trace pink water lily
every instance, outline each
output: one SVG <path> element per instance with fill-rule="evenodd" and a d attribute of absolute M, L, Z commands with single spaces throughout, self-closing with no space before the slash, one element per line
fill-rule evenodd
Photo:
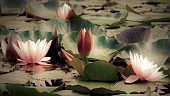
<path fill-rule="evenodd" d="M 12 42 L 16 44 L 17 46 L 17 41 L 15 37 L 12 35 L 11 36 L 8 41 L 8 45 L 5 40 L 6 39 L 2 39 L 1 44 L 2 51 L 4 56 L 4 59 L 10 61 L 16 61 L 18 57 L 18 55 L 15 50 L 13 46 L 12 47 Z"/>
<path fill-rule="evenodd" d="M 88 28 L 87 31 L 84 27 L 83 29 L 81 29 L 78 35 L 77 46 L 79 54 L 84 58 L 85 57 L 89 55 L 91 50 L 92 50 L 93 40 L 92 39 L 91 28 Z"/>
<path fill-rule="evenodd" d="M 142 81 L 146 80 L 149 81 L 154 82 L 152 81 L 157 81 L 162 78 L 166 76 L 163 75 L 163 72 L 161 72 L 157 71 L 161 68 L 156 65 L 158 64 L 153 64 L 153 62 L 149 61 L 146 56 L 144 59 L 142 55 L 139 56 L 136 52 L 133 56 L 131 52 L 130 53 L 130 61 L 133 69 L 136 75 L 131 75 L 124 81 L 127 83 L 132 83 L 138 80 L 139 79 Z"/>
<path fill-rule="evenodd" d="M 71 7 L 67 4 L 65 3 L 64 5 L 59 7 L 57 10 L 57 17 L 61 19 L 67 20 L 70 19 L 73 13 Z"/>
<path fill-rule="evenodd" d="M 45 56 L 47 53 L 49 49 L 49 48 L 51 45 L 52 40 L 50 40 L 47 44 L 46 40 L 47 39 L 45 39 L 41 41 L 40 42 L 40 38 L 36 43 L 34 41 L 30 40 L 26 41 L 25 43 L 23 42 L 18 40 L 18 43 L 19 47 L 17 47 L 13 42 L 13 45 L 16 51 L 22 60 L 19 60 L 23 62 L 24 63 L 20 63 L 24 65 L 30 63 L 37 63 L 43 65 L 49 65 L 45 62 L 47 62 L 52 58 L 48 57 L 45 57 Z"/>

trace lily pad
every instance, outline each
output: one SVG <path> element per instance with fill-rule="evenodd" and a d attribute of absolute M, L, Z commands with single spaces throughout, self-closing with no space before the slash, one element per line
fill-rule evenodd
<path fill-rule="evenodd" d="M 46 19 L 56 18 L 56 9 L 59 5 L 59 1 L 58 0 L 50 1 L 43 3 L 43 4 L 35 0 L 34 0 L 30 2 L 29 2 L 26 7 L 26 12 L 30 15 L 37 18 Z"/>
<path fill-rule="evenodd" d="M 147 41 L 148 40 L 151 33 L 149 29 L 141 27 L 135 27 L 128 29 L 121 32 L 116 35 L 116 38 L 122 42 L 127 43 L 125 44 L 134 43 L 145 41 Z"/>
<path fill-rule="evenodd" d="M 52 94 L 45 92 L 41 92 L 43 93 L 38 92 L 36 89 L 32 88 L 28 88 L 21 85 L 13 84 L 7 84 L 6 88 L 8 91 L 10 95 L 15 96 L 60 96 L 56 94 Z"/>
<path fill-rule="evenodd" d="M 117 67 L 116 67 L 110 63 L 103 61 L 96 61 L 94 62 L 89 64 L 84 68 L 84 72 L 86 75 L 90 80 L 101 81 L 113 81 L 118 80 L 117 73 L 118 72 Z"/>
<path fill-rule="evenodd" d="M 67 63 L 75 68 L 82 77 L 86 78 L 85 74 L 84 73 L 84 67 L 82 63 L 79 59 L 73 59 L 72 61 L 68 61 Z"/>
<path fill-rule="evenodd" d="M 27 3 L 23 0 L 1 0 L 0 3 L 1 3 L 1 7 L 2 9 L 1 10 L 3 14 L 13 14 L 17 15 L 18 14 L 22 12 L 20 11 L 24 12 L 25 10 L 22 11 L 21 8 L 23 8 L 23 10 L 26 4 Z"/>
<path fill-rule="evenodd" d="M 126 92 L 118 90 L 115 90 L 115 91 L 104 88 L 94 88 L 96 89 L 92 89 L 90 94 L 93 95 L 98 96 L 96 95 L 101 95 L 99 96 L 104 95 L 115 95 L 124 94 L 128 94 Z"/>
<path fill-rule="evenodd" d="M 31 31 L 26 31 L 17 33 L 18 40 L 19 39 L 20 39 L 24 41 L 31 40 L 37 41 L 39 39 L 45 39 L 45 37 L 48 42 L 52 37 L 53 36 L 53 32 L 42 32 L 39 30 L 29 30 Z"/>
<path fill-rule="evenodd" d="M 90 89 L 87 88 L 87 87 L 79 85 L 68 85 L 67 84 L 66 89 L 71 90 L 72 90 L 81 94 L 89 94 L 90 93 Z"/>

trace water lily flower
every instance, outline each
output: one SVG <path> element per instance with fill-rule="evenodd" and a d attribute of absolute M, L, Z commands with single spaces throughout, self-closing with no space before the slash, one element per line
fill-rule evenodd
<path fill-rule="evenodd" d="M 25 43 L 21 41 L 18 40 L 18 43 L 19 47 L 17 47 L 13 42 L 13 45 L 16 51 L 22 60 L 19 60 L 23 62 L 22 65 L 24 65 L 30 63 L 37 63 L 43 65 L 49 65 L 45 62 L 47 62 L 52 58 L 48 57 L 45 57 L 45 56 L 47 53 L 51 45 L 52 40 L 50 40 L 47 44 L 46 40 L 47 39 L 45 39 L 41 41 L 40 42 L 40 38 L 36 43 L 34 41 L 30 40 L 26 41 Z"/>
<path fill-rule="evenodd" d="M 84 58 L 85 57 L 89 55 L 91 50 L 92 50 L 93 40 L 92 39 L 91 28 L 88 28 L 87 31 L 84 27 L 83 29 L 81 29 L 78 35 L 77 46 L 79 54 Z"/>
<path fill-rule="evenodd" d="M 16 61 L 18 57 L 18 55 L 15 50 L 13 46 L 12 47 L 12 42 L 16 44 L 17 46 L 17 40 L 16 39 L 12 34 L 8 41 L 8 45 L 5 40 L 6 39 L 2 39 L 1 44 L 2 51 L 4 56 L 4 59 L 8 61 Z"/>
<path fill-rule="evenodd" d="M 156 66 L 158 65 L 157 64 L 153 64 L 153 62 L 149 61 L 146 56 L 144 59 L 142 55 L 139 56 L 136 52 L 133 56 L 131 52 L 130 53 L 130 61 L 133 69 L 136 75 L 131 75 L 124 81 L 127 83 L 132 83 L 138 80 L 139 79 L 142 81 L 146 80 L 149 81 L 154 82 L 152 81 L 157 81 L 162 78 L 166 76 L 163 75 L 163 72 L 161 72 L 157 71 L 161 68 Z"/>
<path fill-rule="evenodd" d="M 64 59 L 68 61 L 71 61 L 76 58 L 61 48 L 61 57 L 62 55 Z"/>
<path fill-rule="evenodd" d="M 64 5 L 59 7 L 57 10 L 57 17 L 61 19 L 67 20 L 70 19 L 73 13 L 71 7 L 67 4 L 65 3 Z"/>

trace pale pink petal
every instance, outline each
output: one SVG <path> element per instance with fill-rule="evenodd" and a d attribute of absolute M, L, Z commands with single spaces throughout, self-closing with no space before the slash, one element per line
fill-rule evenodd
<path fill-rule="evenodd" d="M 5 58 L 6 58 L 6 53 L 7 45 L 5 40 L 3 39 L 2 38 L 1 45 L 2 51 Z"/>
<path fill-rule="evenodd" d="M 17 63 L 16 65 L 26 65 L 28 63 L 23 63 L 25 62 L 21 63 Z"/>
<path fill-rule="evenodd" d="M 23 56 L 24 57 L 21 57 L 24 61 L 29 63 L 30 60 L 29 55 L 29 51 L 28 53 L 29 49 L 28 51 L 28 46 L 27 42 L 24 43 L 20 41 L 18 41 L 18 44 L 20 49 Z M 18 52 L 17 51 L 17 53 L 18 53 Z"/>
<path fill-rule="evenodd" d="M 15 50 L 20 57 L 25 60 L 25 57 L 22 51 L 13 43 L 12 43 Z"/>
<path fill-rule="evenodd" d="M 52 65 L 45 62 L 37 62 L 38 64 L 43 65 L 51 66 Z"/>
<path fill-rule="evenodd" d="M 25 61 L 21 59 L 16 59 L 21 62 L 25 62 Z"/>
<path fill-rule="evenodd" d="M 36 53 L 35 55 L 36 48 L 36 46 L 35 42 L 34 42 L 30 40 L 28 42 L 28 47 L 30 60 L 32 63 L 35 63 L 35 57 Z"/>
<path fill-rule="evenodd" d="M 40 60 L 41 61 L 48 61 L 52 58 L 50 57 L 45 57 Z"/>
<path fill-rule="evenodd" d="M 138 80 L 140 78 L 138 76 L 134 75 L 130 75 L 125 81 L 125 83 L 132 83 Z"/>
<path fill-rule="evenodd" d="M 51 45 L 52 41 L 51 39 L 46 46 L 45 46 L 43 51 L 41 55 L 41 57 L 44 57 L 47 53 Z"/>
<path fill-rule="evenodd" d="M 38 48 L 37 46 L 38 49 L 36 55 L 36 60 L 38 63 L 41 59 L 42 58 L 43 58 L 41 54 L 42 54 L 45 44 L 46 40 L 45 42 L 45 39 L 39 43 L 37 43 Z"/>
<path fill-rule="evenodd" d="M 35 47 L 36 45 L 35 54 L 34 60 L 37 62 L 38 60 L 39 49 L 40 51 L 39 47 L 40 49 L 40 38 L 36 43 Z"/>

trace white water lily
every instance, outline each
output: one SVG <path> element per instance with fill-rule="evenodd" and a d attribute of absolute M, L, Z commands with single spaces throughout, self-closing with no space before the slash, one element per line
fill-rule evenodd
<path fill-rule="evenodd" d="M 158 64 L 153 64 L 153 62 L 149 61 L 147 57 L 143 58 L 143 56 L 141 55 L 139 56 L 136 52 L 133 56 L 131 52 L 130 51 L 130 61 L 133 69 L 136 75 L 131 75 L 124 81 L 127 83 L 132 83 L 138 80 L 139 79 L 142 81 L 146 80 L 149 81 L 154 82 L 152 81 L 157 81 L 166 76 L 163 75 L 163 72 L 161 72 L 157 71 L 161 68 L 156 65 Z"/>
<path fill-rule="evenodd" d="M 45 39 L 41 41 L 40 42 L 40 38 L 36 43 L 34 41 L 30 40 L 26 41 L 25 43 L 18 40 L 18 43 L 19 47 L 18 47 L 13 43 L 14 48 L 22 60 L 19 60 L 23 62 L 22 64 L 35 63 L 41 64 L 44 65 L 49 65 L 46 63 L 44 63 L 50 60 L 52 58 L 48 57 L 45 57 L 45 56 L 47 53 L 51 45 L 52 40 L 50 40 L 47 44 L 46 40 L 47 39 Z"/>
<path fill-rule="evenodd" d="M 72 12 L 72 11 L 71 7 L 67 4 L 65 3 L 64 5 L 59 7 L 57 10 L 57 16 L 58 18 L 67 20 L 71 18 Z"/>

